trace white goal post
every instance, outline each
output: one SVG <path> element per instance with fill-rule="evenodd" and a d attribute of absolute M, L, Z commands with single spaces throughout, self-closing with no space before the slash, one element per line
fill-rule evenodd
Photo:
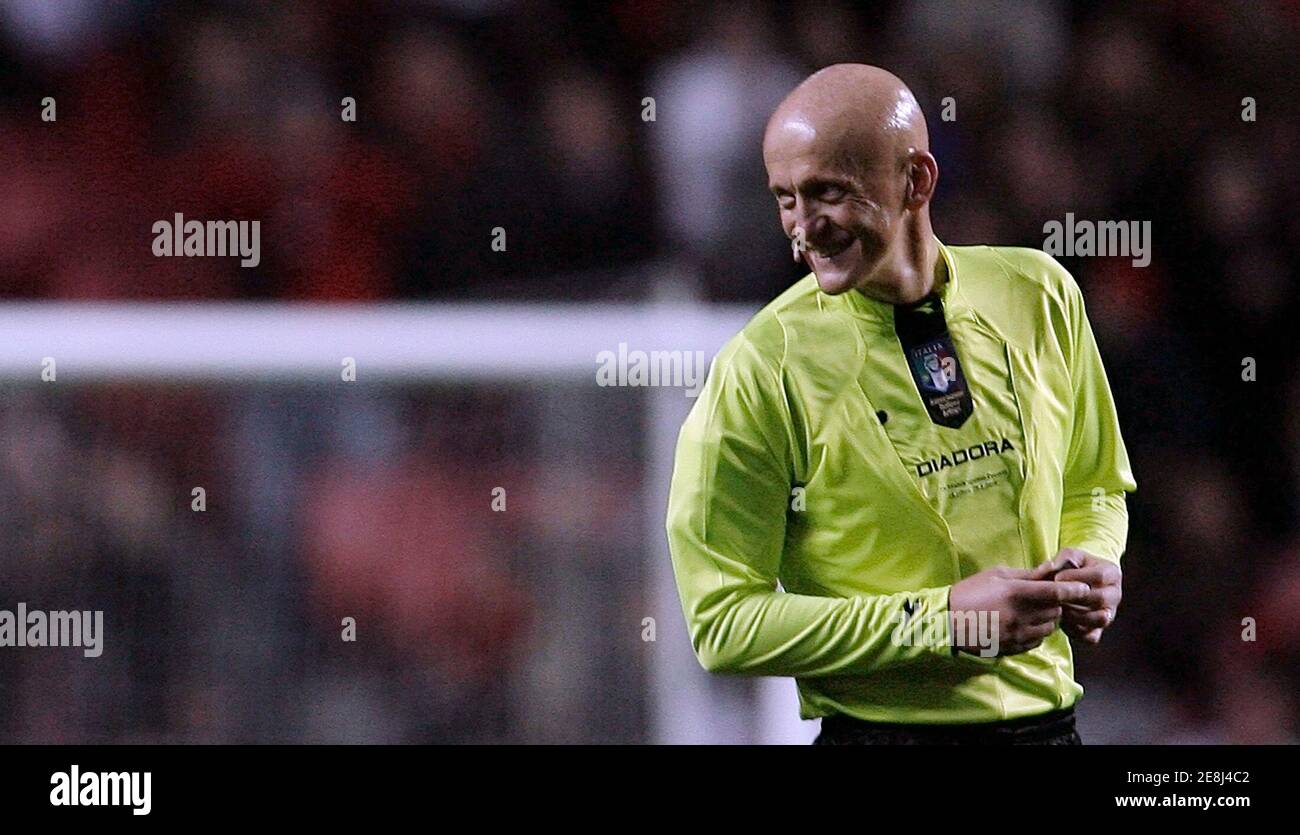
<path fill-rule="evenodd" d="M 707 360 L 746 323 L 755 308 L 682 302 L 559 304 L 433 303 L 338 304 L 213 302 L 25 302 L 0 304 L 0 380 L 40 384 L 43 367 L 53 358 L 59 381 L 90 384 L 130 381 L 236 383 L 252 381 L 336 382 L 345 357 L 354 359 L 358 379 L 398 381 L 512 381 L 540 386 L 552 381 L 596 383 L 597 355 L 625 344 L 643 351 L 703 351 Z M 662 743 L 808 742 L 815 733 L 815 723 L 800 722 L 791 679 L 759 679 L 755 690 L 705 674 L 691 652 L 672 575 L 664 530 L 667 490 L 678 428 L 692 402 L 682 388 L 651 388 L 643 428 L 647 435 L 648 462 L 642 504 L 656 640 L 649 652 L 650 741 Z"/>

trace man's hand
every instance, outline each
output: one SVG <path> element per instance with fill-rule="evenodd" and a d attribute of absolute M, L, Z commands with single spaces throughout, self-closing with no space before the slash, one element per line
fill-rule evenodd
<path fill-rule="evenodd" d="M 997 612 L 997 655 L 1013 655 L 1033 649 L 1055 630 L 1067 604 L 1087 602 L 1092 592 L 1087 583 L 1071 581 L 1067 578 L 1051 578 L 1041 565 L 1033 570 L 1002 568 L 987 569 L 962 580 L 952 586 L 949 597 L 949 606 L 953 640 L 957 650 L 978 654 L 982 648 L 978 642 L 978 636 L 959 633 L 967 631 L 957 629 L 955 619 L 970 611 Z"/>
<path fill-rule="evenodd" d="M 1093 645 L 1100 643 L 1103 631 L 1114 621 L 1122 595 L 1122 572 L 1117 564 L 1091 555 L 1077 549 L 1066 548 L 1034 570 L 1035 574 L 1070 583 L 1083 582 L 1091 588 L 1085 600 L 1068 603 L 1064 607 L 1061 625 L 1068 635 Z"/>

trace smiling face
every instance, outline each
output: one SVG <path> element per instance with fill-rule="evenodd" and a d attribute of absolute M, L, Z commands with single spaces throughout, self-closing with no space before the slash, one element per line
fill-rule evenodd
<path fill-rule="evenodd" d="M 795 239 L 801 229 L 806 247 L 803 258 L 816 275 L 821 291 L 833 295 L 855 288 L 873 296 L 888 294 L 885 288 L 872 288 L 872 279 L 898 239 L 899 223 L 905 212 L 907 181 L 906 161 L 887 157 L 851 159 L 808 122 L 796 119 L 773 124 L 765 140 L 764 155 L 770 190 L 778 204 L 780 221 L 787 236 Z"/>
<path fill-rule="evenodd" d="M 834 296 L 852 289 L 889 304 L 909 303 L 925 295 L 933 284 L 934 253 L 927 206 L 937 181 L 937 164 L 930 153 L 924 117 L 914 96 L 897 77 L 877 67 L 841 63 L 812 74 L 781 103 L 767 124 L 763 148 L 769 188 L 776 200 L 784 233 L 803 247 L 803 259 L 812 268 L 821 291 Z"/>

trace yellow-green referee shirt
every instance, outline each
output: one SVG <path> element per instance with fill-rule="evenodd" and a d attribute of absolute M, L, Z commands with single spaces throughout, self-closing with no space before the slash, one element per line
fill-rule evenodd
<path fill-rule="evenodd" d="M 809 274 L 758 313 L 720 352 L 679 436 L 666 523 L 674 570 L 694 650 L 704 667 L 712 672 L 796 677 L 803 719 L 842 713 L 874 722 L 967 723 L 1017 718 L 1071 706 L 1081 696 L 1068 639 L 1060 629 L 1030 652 L 990 659 L 950 651 L 946 611 L 950 585 L 987 567 L 1033 567 L 1069 546 L 1119 563 L 1127 536 L 1125 493 L 1136 489 L 1107 380 L 1076 282 L 1054 259 L 1035 249 L 938 244 L 949 275 L 939 295 L 974 403 L 974 412 L 958 429 L 932 423 L 910 374 L 893 323 L 894 308 L 853 291 L 828 297 Z M 940 641 L 897 639 L 905 616 L 944 626 Z"/>

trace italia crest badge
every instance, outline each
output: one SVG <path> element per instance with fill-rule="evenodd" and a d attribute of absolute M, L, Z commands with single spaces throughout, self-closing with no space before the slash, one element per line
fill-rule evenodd
<path fill-rule="evenodd" d="M 915 304 L 895 307 L 895 328 L 914 383 L 933 423 L 953 428 L 960 428 L 973 412 L 973 402 L 954 342 L 947 328 L 941 299 L 934 294 Z"/>

